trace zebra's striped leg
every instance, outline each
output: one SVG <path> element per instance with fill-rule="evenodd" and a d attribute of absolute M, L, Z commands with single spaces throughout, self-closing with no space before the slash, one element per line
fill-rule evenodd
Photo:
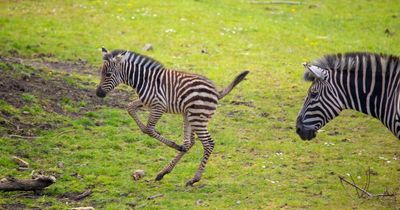
<path fill-rule="evenodd" d="M 214 142 L 211 137 L 206 127 L 201 128 L 197 127 L 198 128 L 193 128 L 195 132 L 199 138 L 203 146 L 204 150 L 204 154 L 200 164 L 196 173 L 194 177 L 186 183 L 186 186 L 192 186 L 192 185 L 200 180 L 203 172 L 214 147 Z"/>
<path fill-rule="evenodd" d="M 158 181 L 162 179 L 166 174 L 170 173 L 180 160 L 183 156 L 194 144 L 195 143 L 194 134 L 188 122 L 186 117 L 185 116 L 184 135 L 184 142 L 183 146 L 186 150 L 187 151 L 182 151 L 178 153 L 172 161 L 159 172 L 155 180 Z"/>
<path fill-rule="evenodd" d="M 141 131 L 145 133 L 146 127 L 140 120 L 136 113 L 137 112 L 139 108 L 143 106 L 142 102 L 139 100 L 138 100 L 131 102 L 128 106 L 128 112 L 130 115 L 135 121 L 138 126 L 141 130 Z"/>
<path fill-rule="evenodd" d="M 186 150 L 183 146 L 179 145 L 172 141 L 167 139 L 161 135 L 160 134 L 160 133 L 155 130 L 155 126 L 158 121 L 161 117 L 164 112 L 159 110 L 163 110 L 160 108 L 152 108 L 150 114 L 149 119 L 147 125 L 145 129 L 145 133 L 154 138 L 158 140 L 166 145 L 179 151 L 186 151 Z"/>

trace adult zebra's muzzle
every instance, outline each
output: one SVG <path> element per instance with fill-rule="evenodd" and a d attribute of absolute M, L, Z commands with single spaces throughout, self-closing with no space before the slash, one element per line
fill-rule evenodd
<path fill-rule="evenodd" d="M 106 92 L 99 86 L 96 91 L 96 95 L 99 97 L 104 98 L 106 96 Z"/>
<path fill-rule="evenodd" d="M 303 140 L 310 140 L 316 137 L 316 130 L 307 126 L 302 123 L 300 116 L 297 118 L 296 127 L 296 132 L 300 137 Z"/>

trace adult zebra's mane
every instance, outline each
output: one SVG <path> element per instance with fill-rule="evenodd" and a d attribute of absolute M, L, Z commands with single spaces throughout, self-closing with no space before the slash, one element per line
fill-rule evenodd
<path fill-rule="evenodd" d="M 127 57 L 127 56 L 132 55 L 136 58 L 132 60 L 136 60 L 137 57 L 141 57 L 140 62 L 145 63 L 149 63 L 150 65 L 154 64 L 161 67 L 162 68 L 164 68 L 164 65 L 160 62 L 148 56 L 137 53 L 132 51 L 122 50 L 113 50 L 112 52 L 108 53 L 104 56 L 104 59 L 106 59 L 110 60 L 114 57 L 119 55 L 123 55 Z"/>
<path fill-rule="evenodd" d="M 350 52 L 352 53 L 339 54 L 341 53 L 336 54 L 332 54 L 326 55 L 310 63 L 311 64 L 330 71 L 339 71 L 342 69 L 346 71 L 355 71 L 355 62 L 357 57 L 360 59 L 365 58 L 368 64 L 370 64 L 371 57 L 375 57 L 376 63 L 380 62 L 381 58 L 385 59 L 389 63 L 393 62 L 398 63 L 400 62 L 400 58 L 397 56 L 384 54 L 380 54 L 363 52 Z M 304 73 L 304 81 L 314 81 L 315 77 L 313 73 L 306 69 Z M 367 68 L 367 70 L 371 70 L 371 68 Z M 341 67 L 344 66 L 344 68 Z"/>

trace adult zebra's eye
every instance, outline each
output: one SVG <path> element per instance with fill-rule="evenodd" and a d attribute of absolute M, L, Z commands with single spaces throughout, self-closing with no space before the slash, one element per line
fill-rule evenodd
<path fill-rule="evenodd" d="M 104 75 L 107 77 L 111 77 L 111 73 L 109 72 L 108 72 Z"/>
<path fill-rule="evenodd" d="M 314 92 L 312 90 L 310 94 L 311 98 L 316 98 L 318 96 L 318 92 Z"/>

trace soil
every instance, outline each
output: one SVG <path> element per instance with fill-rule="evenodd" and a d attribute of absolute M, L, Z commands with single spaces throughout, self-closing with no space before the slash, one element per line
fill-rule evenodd
<path fill-rule="evenodd" d="M 45 78 L 44 76 L 47 72 L 40 68 L 44 67 L 55 72 L 60 71 L 70 72 L 77 71 L 82 71 L 87 68 L 87 64 L 81 61 L 75 62 L 47 62 L 39 63 L 39 61 L 32 62 L 31 60 L 25 60 L 21 58 L 6 58 L 0 57 L 0 62 L 6 64 L 11 70 L 14 63 L 22 64 L 31 69 L 33 71 L 28 75 L 24 74 L 18 76 L 9 70 L 0 69 L 0 98 L 16 108 L 19 108 L 30 105 L 30 102 L 26 102 L 22 97 L 23 94 L 29 93 L 37 98 L 37 102 L 45 111 L 73 117 L 78 117 L 88 112 L 104 107 L 120 108 L 124 109 L 133 97 L 133 92 L 116 89 L 109 94 L 104 99 L 96 96 L 95 92 L 96 84 L 83 81 L 77 82 L 83 86 L 92 88 L 82 88 L 67 82 L 65 79 L 69 74 L 55 74 L 50 77 Z M 7 127 L 7 134 L 15 134 L 33 136 L 32 130 L 45 129 L 51 129 L 58 126 L 48 122 L 34 123 L 21 119 L 3 110 L 0 113 L 0 126 Z M 74 106 L 79 106 L 80 102 L 84 104 L 77 112 L 69 112 L 62 107 L 65 102 Z"/>
<path fill-rule="evenodd" d="M 55 71 L 60 71 L 70 73 L 74 73 L 90 75 L 98 75 L 99 69 L 95 67 L 88 64 L 86 60 L 68 61 L 64 61 L 62 62 L 58 61 L 54 61 L 48 60 L 53 57 L 52 55 L 38 54 L 33 58 L 26 58 L 20 57 L 16 54 L 17 57 L 0 57 L 0 61 L 8 63 L 17 63 L 25 65 L 37 69 L 49 69 Z"/>
<path fill-rule="evenodd" d="M 15 203 L 13 204 L 0 204 L 0 209 L 9 210 L 21 210 L 25 209 L 26 205 L 25 207 L 25 204 Z"/>

